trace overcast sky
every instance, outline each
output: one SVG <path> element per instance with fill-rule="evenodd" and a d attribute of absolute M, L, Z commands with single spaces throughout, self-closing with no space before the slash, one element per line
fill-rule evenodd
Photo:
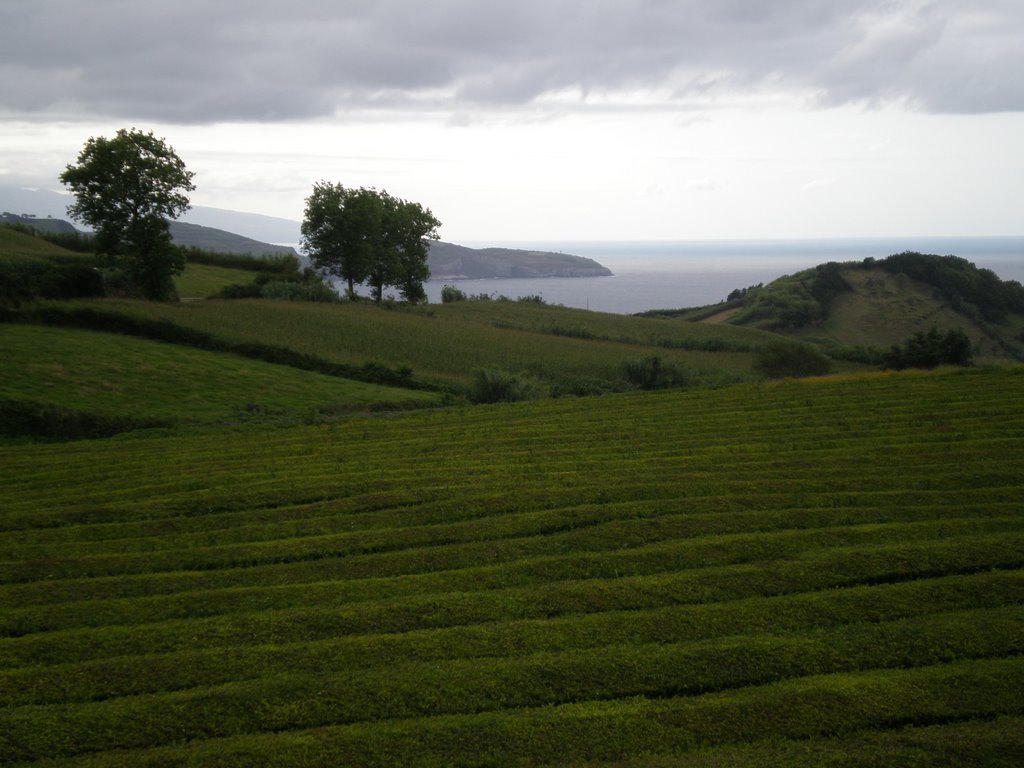
<path fill-rule="evenodd" d="M 0 184 L 61 189 L 56 177 L 88 138 L 133 126 L 162 135 L 197 175 L 193 203 L 300 219 L 305 199 L 318 179 L 379 188 L 429 206 L 441 220 L 443 239 L 461 241 L 1024 234 L 1024 3 L 1019 0 L 771 0 L 280 0 L 144 2 L 121 0 L 0 0 Z"/>

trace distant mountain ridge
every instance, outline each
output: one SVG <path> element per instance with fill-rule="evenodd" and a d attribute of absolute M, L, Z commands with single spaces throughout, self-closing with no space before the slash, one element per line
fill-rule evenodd
<path fill-rule="evenodd" d="M 257 242 L 275 244 L 294 244 L 300 241 L 300 222 L 276 217 L 203 206 L 193 206 L 181 216 L 181 222 L 238 234 Z M 0 211 L 40 219 L 50 218 L 67 219 L 67 207 L 72 201 L 71 195 L 44 189 L 29 189 L 0 185 Z"/>
<path fill-rule="evenodd" d="M 277 255 L 298 255 L 294 247 L 264 242 L 223 230 L 179 221 L 169 221 L 169 229 L 173 241 L 179 245 L 220 253 L 260 256 Z"/>

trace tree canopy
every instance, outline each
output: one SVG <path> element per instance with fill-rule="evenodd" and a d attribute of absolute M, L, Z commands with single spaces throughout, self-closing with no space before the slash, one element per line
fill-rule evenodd
<path fill-rule="evenodd" d="M 173 295 L 173 276 L 184 269 L 184 259 L 171 245 L 167 219 L 176 218 L 189 207 L 188 193 L 194 190 L 194 173 L 187 170 L 184 163 L 164 140 L 133 128 L 118 130 L 114 138 L 92 137 L 86 142 L 74 165 L 67 166 L 59 178 L 75 195 L 76 201 L 67 209 L 70 216 L 95 229 L 97 253 L 110 255 L 123 267 L 137 287 L 147 298 L 165 299 Z"/>
<path fill-rule="evenodd" d="M 356 284 L 368 283 L 375 301 L 381 302 L 385 286 L 397 288 L 405 301 L 424 301 L 423 281 L 429 276 L 427 261 L 429 251 L 426 239 L 438 239 L 439 220 L 419 204 L 396 198 L 386 192 L 370 188 L 347 188 L 340 184 L 323 181 L 314 185 L 312 194 L 307 198 L 302 230 L 302 244 L 317 270 L 346 281 L 349 295 L 354 295 Z"/>

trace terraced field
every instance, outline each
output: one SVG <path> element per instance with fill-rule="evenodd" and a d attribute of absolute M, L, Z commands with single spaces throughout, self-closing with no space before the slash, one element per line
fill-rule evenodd
<path fill-rule="evenodd" d="M 128 436 L 102 441 L 0 448 L 0 635 L 0 756 L 14 764 L 90 766 L 249 765 L 889 765 L 1020 765 L 1024 742 L 1024 374 L 982 370 L 968 373 L 882 375 L 423 412 L 232 435 Z"/>

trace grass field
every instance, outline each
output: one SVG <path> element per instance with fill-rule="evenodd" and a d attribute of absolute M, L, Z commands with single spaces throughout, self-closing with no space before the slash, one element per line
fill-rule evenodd
<path fill-rule="evenodd" d="M 7 261 L 38 260 L 52 257 L 61 258 L 68 258 L 80 255 L 44 240 L 6 226 L 0 226 L 0 262 Z"/>
<path fill-rule="evenodd" d="M 484 368 L 505 370 L 536 379 L 541 390 L 580 394 L 627 388 L 623 367 L 629 359 L 655 355 L 691 373 L 694 383 L 726 383 L 750 377 L 755 351 L 771 336 L 757 330 L 607 315 L 563 308 L 494 302 L 476 302 L 391 311 L 367 304 L 332 305 L 260 300 L 206 301 L 171 305 L 122 300 L 76 301 L 69 306 L 89 307 L 178 324 L 238 343 L 266 342 L 348 365 L 371 361 L 412 369 L 417 379 L 460 390 L 470 386 L 476 372 Z"/>
<path fill-rule="evenodd" d="M 1024 378 L 1018 370 L 880 375 L 414 412 L 275 430 L 127 436 L 109 440 L 0 448 L 5 480 L 0 491 L 0 755 L 12 764 L 93 766 L 316 765 L 1020 765 L 1024 750 Z"/>
<path fill-rule="evenodd" d="M 182 273 L 175 278 L 175 286 L 180 297 L 185 300 L 205 298 L 215 293 L 225 286 L 239 284 L 244 285 L 252 283 L 255 273 L 247 270 L 195 263 L 188 263 Z"/>
<path fill-rule="evenodd" d="M 73 329 L 3 323 L 0 327 L 0 344 L 5 364 L 0 374 L 0 399 L 23 401 L 109 416 L 129 415 L 134 418 L 180 424 L 218 424 L 268 420 L 297 422 L 373 406 L 426 406 L 439 401 L 435 394 L 379 386 L 239 357 L 126 336 Z"/>

